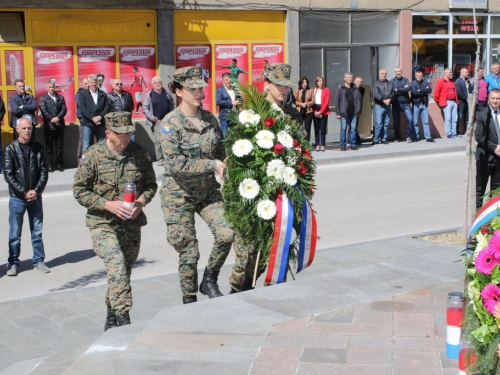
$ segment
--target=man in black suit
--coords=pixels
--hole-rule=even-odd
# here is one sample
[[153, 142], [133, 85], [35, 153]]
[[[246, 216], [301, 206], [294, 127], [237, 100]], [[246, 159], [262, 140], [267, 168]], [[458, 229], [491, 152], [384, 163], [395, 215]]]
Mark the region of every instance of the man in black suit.
[[219, 119], [220, 125], [225, 138], [229, 125], [227, 119], [228, 115], [239, 102], [236, 97], [236, 93], [233, 87], [232, 88], [231, 75], [228, 73], [224, 73], [222, 76], [223, 81], [223, 85], [222, 85], [216, 89], [216, 105], [219, 106]]
[[491, 178], [490, 183], [490, 191], [494, 190], [500, 187], [500, 95], [500, 89], [492, 89], [488, 96], [488, 106], [476, 114], [476, 119], [475, 138], [478, 143], [476, 153], [476, 166], [477, 170], [476, 177], [476, 206], [478, 209], [482, 207], [482, 198], [486, 190], [488, 179]]
[[[55, 84], [50, 80], [46, 85], [47, 94], [43, 95], [39, 100], [40, 110], [43, 117], [43, 128], [44, 132], [48, 167], [49, 172], [53, 172], [55, 168], [62, 172], [64, 171], [63, 166], [63, 143], [65, 124], [64, 117], [67, 112], [64, 96], [57, 94]], [[55, 143], [55, 162], [54, 159], [53, 144]]]
[[98, 142], [106, 138], [105, 133], [105, 125], [104, 116], [109, 112], [109, 106], [106, 94], [101, 90], [98, 89], [96, 75], [93, 74], [88, 76], [89, 89], [81, 91], [79, 98], [79, 104], [82, 117], [82, 156], [85, 152], [85, 150], [93, 144], [94, 136], [96, 137]]

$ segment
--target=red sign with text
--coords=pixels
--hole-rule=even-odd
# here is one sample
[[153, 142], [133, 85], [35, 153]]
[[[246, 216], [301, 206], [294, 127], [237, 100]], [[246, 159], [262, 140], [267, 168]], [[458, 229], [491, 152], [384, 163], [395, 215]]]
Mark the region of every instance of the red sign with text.
[[17, 79], [25, 79], [24, 58], [24, 52], [20, 50], [6, 50], [5, 53], [6, 77], [6, 85], [14, 85], [14, 81]]
[[260, 91], [263, 91], [264, 85], [264, 61], [267, 60], [268, 64], [283, 63], [284, 59], [283, 44], [252, 44], [252, 84], [258, 87]]
[[212, 85], [213, 85], [211, 77], [211, 45], [176, 45], [176, 69], [188, 66], [200, 66], [202, 69], [202, 77], [209, 86], [204, 88], [204, 94], [205, 96], [202, 102], [202, 107], [206, 110], [212, 112]]
[[[53, 81], [56, 86], [56, 92], [61, 95], [64, 96], [67, 108], [67, 113], [65, 117], [66, 122], [74, 122], [76, 118], [74, 76], [73, 51], [73, 47], [34, 47], [33, 50], [35, 85], [36, 90], [35, 94], [38, 103], [38, 99], [46, 93], [46, 82]], [[39, 115], [38, 122], [42, 124], [42, 119]]]
[[112, 87], [111, 84], [116, 75], [116, 59], [115, 48], [112, 46], [108, 46], [90, 47], [84, 46], [77, 48], [78, 64], [78, 74], [80, 80], [87, 77], [91, 74], [97, 75], [99, 73], [104, 75], [105, 79], [101, 88], [108, 93], [112, 91]]
[[134, 101], [135, 110], [132, 117], [139, 119], [145, 117], [142, 111], [142, 104], [147, 93], [152, 88], [151, 81], [156, 74], [156, 46], [119, 46], [120, 73], [120, 77], [123, 83], [123, 89], [131, 93]]

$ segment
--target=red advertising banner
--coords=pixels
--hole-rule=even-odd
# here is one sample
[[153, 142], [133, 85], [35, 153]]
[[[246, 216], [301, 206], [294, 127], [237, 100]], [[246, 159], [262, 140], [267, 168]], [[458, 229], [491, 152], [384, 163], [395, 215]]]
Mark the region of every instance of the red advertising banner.
[[[134, 100], [134, 104], [136, 111], [134, 111], [132, 117], [139, 119], [145, 117], [142, 112], [142, 103], [147, 92], [152, 89], [151, 80], [156, 74], [156, 50], [155, 46], [119, 46], [120, 73], [120, 77], [123, 83], [123, 89], [130, 92]], [[138, 107], [141, 108], [137, 111]]]
[[105, 78], [102, 87], [105, 92], [111, 92], [112, 88], [111, 84], [116, 75], [116, 55], [114, 46], [109, 46], [89, 47], [86, 46], [77, 48], [78, 64], [78, 74], [80, 80], [87, 77], [91, 74], [103, 74]]
[[[76, 111], [75, 98], [73, 52], [73, 47], [68, 46], [66, 47], [34, 47], [33, 49], [35, 84], [36, 91], [35, 94], [37, 100], [46, 93], [46, 83], [50, 80], [55, 83], [57, 93], [64, 96], [67, 108], [67, 115], [64, 117], [67, 123], [76, 121]], [[43, 121], [40, 115], [38, 119], [39, 124]]]
[[[239, 44], [237, 45], [215, 45], [215, 56], [216, 78], [216, 87], [222, 86], [222, 73], [231, 73], [234, 68], [232, 68], [232, 60], [234, 59], [238, 60], [236, 66], [248, 73], [248, 45], [244, 44], [244, 45]], [[250, 81], [248, 75], [241, 73], [236, 73], [231, 76], [234, 77], [238, 74], [238, 79], [241, 83]], [[221, 66], [225, 66], [227, 68], [221, 68]]]
[[[24, 58], [24, 52], [20, 50], [6, 50], [5, 53], [6, 77], [6, 85], [14, 85], [14, 81], [17, 79], [25, 79]], [[0, 86], [1, 84], [1, 77], [0, 79]]]
[[176, 45], [176, 69], [188, 66], [201, 66], [203, 71], [203, 79], [210, 85], [204, 88], [204, 92], [205, 96], [202, 102], [202, 106], [205, 110], [213, 112], [212, 103], [212, 88], [211, 69], [211, 45]]
[[261, 92], [263, 91], [264, 85], [264, 61], [268, 61], [268, 64], [280, 63], [284, 63], [284, 57], [283, 44], [252, 44], [252, 84], [257, 86]]

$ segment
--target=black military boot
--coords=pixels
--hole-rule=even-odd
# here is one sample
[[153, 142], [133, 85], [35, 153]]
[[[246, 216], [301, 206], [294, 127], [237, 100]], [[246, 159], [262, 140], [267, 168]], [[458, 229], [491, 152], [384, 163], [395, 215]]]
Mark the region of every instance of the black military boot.
[[252, 287], [253, 281], [253, 279], [251, 278], [245, 277], [244, 281], [242, 283], [241, 287], [241, 291], [245, 291], [254, 289], [253, 285]]
[[116, 314], [116, 317], [118, 325], [121, 326], [129, 325], [131, 324], [130, 317], [128, 313], [123, 313], [125, 314]]
[[108, 329], [118, 327], [117, 320], [117, 319], [114, 313], [108, 308], [107, 310], [107, 314], [105, 323], [104, 330], [107, 331]]
[[183, 296], [183, 304], [186, 304], [193, 303], [197, 302], [197, 296], [195, 295], [189, 295], [187, 296]]
[[214, 298], [224, 296], [220, 291], [217, 283], [219, 272], [214, 271], [206, 267], [204, 272], [203, 279], [200, 285], [200, 292], [205, 295], [206, 295], [210, 298]]
[[229, 294], [235, 294], [240, 292], [241, 291], [234, 290], [236, 289], [231, 288]]

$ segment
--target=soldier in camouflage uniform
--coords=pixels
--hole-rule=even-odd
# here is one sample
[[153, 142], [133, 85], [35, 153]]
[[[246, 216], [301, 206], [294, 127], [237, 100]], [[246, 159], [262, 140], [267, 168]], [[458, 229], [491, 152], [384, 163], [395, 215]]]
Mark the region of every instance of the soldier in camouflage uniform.
[[[156, 178], [149, 155], [138, 144], [129, 142], [136, 127], [132, 124], [130, 112], [116, 112], [105, 115], [106, 139], [89, 148], [82, 157], [82, 161], [75, 175], [73, 190], [74, 197], [81, 205], [87, 208], [86, 223], [91, 232], [94, 252], [103, 260], [107, 271], [108, 289], [106, 295], [107, 316], [104, 330], [121, 325], [130, 324], [129, 312], [132, 306], [132, 298], [130, 282], [132, 268], [138, 256], [140, 246], [141, 226], [147, 225], [147, 219], [142, 209], [155, 195], [157, 188]], [[124, 188], [129, 183], [136, 183], [136, 194], [135, 207], [131, 210], [123, 204]]]
[[197, 302], [198, 280], [197, 265], [199, 258], [198, 241], [196, 237], [194, 216], [196, 212], [207, 223], [213, 234], [215, 240], [200, 287], [200, 292], [212, 298], [222, 296], [217, 283], [218, 274], [227, 257], [233, 241], [234, 233], [224, 216], [220, 186], [215, 179], [215, 172], [222, 176], [223, 170], [226, 166], [222, 161], [225, 157], [222, 132], [217, 120], [212, 114], [200, 107], [204, 88], [207, 84], [202, 78], [202, 67], [185, 67], [174, 71], [174, 81], [170, 84], [177, 96], [182, 99], [180, 106], [168, 114], [162, 121], [159, 135], [165, 162], [165, 169], [161, 191], [161, 201], [167, 228], [167, 239], [179, 254], [179, 274], [184, 303]]
[[[267, 100], [281, 108], [286, 115], [292, 120], [299, 124], [303, 123], [299, 112], [292, 106], [284, 105], [284, 101], [289, 90], [294, 84], [290, 81], [291, 67], [289, 64], [278, 63], [269, 65], [265, 73], [265, 92], [267, 92]], [[256, 266], [257, 252], [252, 245], [243, 242], [240, 236], [236, 235], [234, 244], [235, 254], [235, 263], [229, 280], [231, 287], [230, 294], [252, 289], [253, 279]], [[300, 137], [305, 138], [307, 134], [302, 124], [298, 131]], [[265, 270], [265, 265], [259, 265], [257, 269], [257, 279]]]

